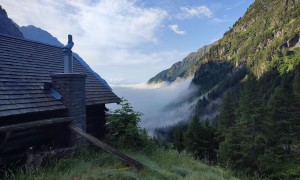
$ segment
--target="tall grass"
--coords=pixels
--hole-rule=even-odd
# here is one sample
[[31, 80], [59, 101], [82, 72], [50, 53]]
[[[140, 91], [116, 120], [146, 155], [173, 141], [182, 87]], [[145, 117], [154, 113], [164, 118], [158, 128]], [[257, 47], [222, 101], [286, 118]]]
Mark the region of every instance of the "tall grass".
[[193, 180], [195, 179], [199, 180], [204, 179], [235, 179], [232, 174], [217, 167], [212, 167], [195, 160], [187, 153], [179, 153], [173, 150], [168, 150], [158, 149], [147, 155], [141, 152], [137, 152], [127, 151], [128, 154], [145, 165], [145, 168], [139, 171], [133, 168], [128, 166], [116, 158], [106, 152], [89, 150], [83, 150], [78, 154], [72, 157], [51, 162], [40, 168], [36, 169], [31, 169], [27, 172], [25, 172], [21, 169], [12, 173], [6, 175], [3, 179], [29, 180], [33, 179], [37, 180], [68, 179], [80, 180], [87, 179], [147, 179], [152, 180], [163, 179], [189, 179]]

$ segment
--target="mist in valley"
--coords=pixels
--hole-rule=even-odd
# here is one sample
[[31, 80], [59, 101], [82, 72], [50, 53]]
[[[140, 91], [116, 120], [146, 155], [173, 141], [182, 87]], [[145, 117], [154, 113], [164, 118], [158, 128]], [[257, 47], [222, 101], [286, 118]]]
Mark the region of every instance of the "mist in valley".
[[[140, 124], [141, 127], [146, 129], [150, 135], [154, 135], [155, 129], [168, 126], [173, 125], [181, 121], [187, 121], [194, 112], [194, 108], [198, 98], [193, 100], [189, 100], [190, 95], [195, 92], [196, 88], [191, 84], [192, 77], [187, 79], [179, 79], [172, 83], [146, 84], [148, 83], [137, 84], [115, 85], [111, 85], [113, 90], [119, 97], [123, 97], [128, 100], [135, 110], [143, 113]], [[119, 106], [114, 104], [106, 106], [110, 109], [120, 108]]]

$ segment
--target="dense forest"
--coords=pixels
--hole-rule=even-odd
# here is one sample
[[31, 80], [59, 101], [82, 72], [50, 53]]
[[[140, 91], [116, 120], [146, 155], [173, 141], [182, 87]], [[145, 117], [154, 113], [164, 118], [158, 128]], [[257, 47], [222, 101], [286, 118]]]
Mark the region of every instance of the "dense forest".
[[299, 70], [281, 75], [276, 70], [268, 72], [258, 80], [254, 75], [247, 75], [242, 82], [227, 91], [223, 97], [220, 114], [211, 121], [205, 120], [200, 120], [196, 115], [189, 125], [183, 124], [179, 124], [171, 128], [173, 136], [169, 139], [173, 142], [175, 148], [181, 153], [184, 149], [193, 154], [195, 158], [207, 160], [212, 163], [217, 163], [225, 167], [229, 167], [249, 175], [257, 174], [262, 177], [267, 177], [276, 179], [287, 178], [291, 179], [300, 177], [299, 167], [300, 147], [300, 75]]
[[[190, 99], [201, 97], [198, 101], [194, 113], [188, 122], [184, 121], [176, 125], [157, 130], [157, 134], [165, 140], [173, 143], [173, 147], [180, 152], [189, 151], [195, 158], [205, 160], [213, 164], [218, 164], [232, 169], [247, 176], [274, 179], [293, 179], [300, 178], [300, 55], [300, 2], [293, 0], [278, 1], [270, 0], [255, 0], [253, 4], [249, 7], [245, 15], [238, 20], [229, 31], [204, 54], [196, 63], [198, 68], [195, 72], [192, 83], [198, 86], [197, 91], [191, 95]], [[215, 104], [212, 109], [213, 102], [220, 102]], [[204, 114], [211, 114], [211, 116], [204, 116]]]

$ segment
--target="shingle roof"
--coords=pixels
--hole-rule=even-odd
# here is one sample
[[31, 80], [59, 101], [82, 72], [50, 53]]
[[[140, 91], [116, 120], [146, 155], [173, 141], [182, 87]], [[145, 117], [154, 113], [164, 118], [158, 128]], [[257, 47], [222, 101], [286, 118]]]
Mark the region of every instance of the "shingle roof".
[[[65, 107], [60, 101], [56, 100], [48, 93], [40, 89], [44, 82], [51, 82], [50, 74], [63, 73], [63, 53], [62, 48], [32, 41], [8, 36], [0, 34], [0, 116], [7, 116], [35, 112], [49, 111], [53, 110], [64, 109]], [[87, 75], [86, 82], [86, 104], [89, 105], [102, 104], [118, 102], [120, 99], [109, 89], [98, 80], [85, 68], [75, 59], [73, 63], [74, 68], [74, 72], [82, 73]]]

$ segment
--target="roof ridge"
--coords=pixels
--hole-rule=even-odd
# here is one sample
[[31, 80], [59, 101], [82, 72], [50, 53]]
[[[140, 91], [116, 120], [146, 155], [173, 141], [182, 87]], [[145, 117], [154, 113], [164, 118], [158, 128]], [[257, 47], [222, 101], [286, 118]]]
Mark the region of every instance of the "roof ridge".
[[58, 48], [63, 48], [63, 46], [59, 46], [46, 43], [32, 40], [24, 38], [17, 37], [1, 33], [0, 32], [0, 36], [3, 36], [9, 38], [20, 40], [34, 43], [39, 44], [45, 45]]

